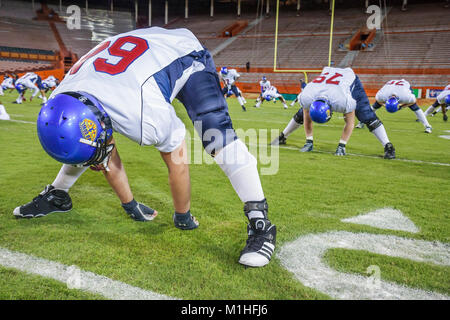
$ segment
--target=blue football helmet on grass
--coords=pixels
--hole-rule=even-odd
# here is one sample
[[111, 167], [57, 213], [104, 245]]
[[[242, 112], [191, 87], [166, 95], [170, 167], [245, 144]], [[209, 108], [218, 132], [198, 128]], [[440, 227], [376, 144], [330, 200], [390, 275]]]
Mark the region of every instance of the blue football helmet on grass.
[[399, 104], [399, 100], [397, 97], [393, 96], [392, 96], [386, 101], [385, 106], [387, 111], [391, 113], [397, 112], [399, 110], [398, 106]]
[[271, 101], [272, 97], [271, 95], [266, 95], [265, 99], [268, 101]]
[[76, 92], [64, 92], [49, 100], [42, 108], [38, 116], [37, 123], [37, 128], [38, 136], [42, 146], [47, 153], [56, 160], [63, 163], [74, 165], [87, 166], [103, 164], [106, 169], [110, 154], [114, 147], [113, 143], [108, 145], [108, 141], [112, 136], [112, 129], [111, 120], [97, 100], [90, 96]]
[[329, 121], [331, 119], [332, 115], [332, 111], [328, 101], [327, 101], [323, 99], [318, 99], [313, 102], [310, 106], [310, 111], [309, 111], [311, 119], [315, 122], [318, 123], [325, 123]]
[[228, 68], [226, 67], [222, 67], [221, 69], [221, 73], [225, 75], [228, 74]]

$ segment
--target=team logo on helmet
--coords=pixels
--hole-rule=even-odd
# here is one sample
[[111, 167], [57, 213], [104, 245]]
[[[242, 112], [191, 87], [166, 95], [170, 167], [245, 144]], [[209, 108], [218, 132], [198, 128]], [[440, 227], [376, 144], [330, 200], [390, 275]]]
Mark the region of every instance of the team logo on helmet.
[[79, 124], [81, 132], [83, 136], [86, 140], [94, 142], [98, 132], [96, 123], [93, 121], [89, 119], [85, 119]]

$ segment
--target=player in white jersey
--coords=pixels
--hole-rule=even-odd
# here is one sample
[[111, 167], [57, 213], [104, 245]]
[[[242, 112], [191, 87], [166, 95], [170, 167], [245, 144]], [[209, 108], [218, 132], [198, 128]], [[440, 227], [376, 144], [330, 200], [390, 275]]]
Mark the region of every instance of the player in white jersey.
[[196, 229], [199, 223], [190, 213], [190, 188], [189, 167], [186, 161], [185, 125], [177, 116], [171, 104], [175, 97], [182, 103], [202, 140], [205, 149], [214, 159], [229, 179], [238, 196], [244, 204], [244, 211], [249, 221], [247, 243], [240, 256], [239, 262], [247, 266], [260, 267], [268, 264], [275, 248], [276, 228], [268, 218], [268, 207], [261, 184], [255, 158], [235, 133], [212, 57], [188, 29], [166, 29], [154, 27], [146, 29], [140, 29], [108, 38], [84, 56], [72, 67], [58, 87], [52, 93], [49, 100], [40, 111], [37, 122], [38, 137], [45, 151], [55, 159], [64, 163], [55, 180], [33, 201], [13, 210], [16, 217], [36, 217], [59, 211], [68, 211], [73, 207], [68, 191], [89, 166], [101, 171], [119, 198], [125, 211], [134, 219], [140, 221], [152, 220], [157, 212], [134, 199], [112, 135], [113, 131], [120, 133], [143, 146], [154, 145], [160, 152], [169, 172], [169, 179], [175, 210], [173, 217], [175, 226], [180, 229]]
[[443, 114], [443, 120], [446, 121], [448, 120], [448, 117], [446, 113], [450, 108], [450, 85], [447, 85], [441, 93], [437, 96], [436, 100], [425, 112], [425, 116], [433, 115], [438, 112], [441, 111]]
[[0, 86], [0, 95], [4, 95], [4, 93], [3, 92], [8, 89], [11, 91], [16, 88], [14, 84], [15, 80], [13, 77], [6, 75], [5, 75], [3, 80]]
[[277, 98], [281, 100], [285, 109], [289, 108], [288, 107], [286, 103], [286, 101], [282, 95], [280, 94], [275, 86], [269, 86], [261, 95], [261, 100], [257, 101], [255, 107], [258, 108], [259, 108], [263, 101], [265, 100], [269, 101], [274, 100], [274, 103], [275, 102]]
[[234, 69], [229, 69], [226, 67], [222, 67], [220, 72], [222, 80], [224, 84], [224, 86], [222, 90], [223, 95], [225, 95], [230, 96], [227, 94], [231, 91], [235, 95], [237, 99], [240, 104], [243, 111], [246, 111], [245, 105], [245, 101], [242, 96], [241, 92], [237, 87], [235, 84], [236, 80], [240, 77], [240, 74]]
[[256, 100], [256, 105], [255, 103], [254, 107], [257, 107], [257, 104], [261, 102], [263, 98], [262, 97], [263, 93], [270, 88], [271, 84], [269, 80], [268, 81], [266, 76], [262, 76], [262, 78], [260, 82], [259, 81], [260, 89], [260, 93]]
[[[344, 113], [345, 125], [337, 148], [335, 154], [340, 156], [346, 154], [346, 145], [353, 131], [355, 115], [362, 122], [367, 125], [369, 129], [382, 144], [384, 147], [384, 158], [389, 159], [395, 159], [395, 150], [392, 144], [389, 140], [385, 129], [382, 123], [371, 108], [370, 104], [361, 82], [351, 68], [341, 68], [325, 67], [322, 71], [321, 75], [308, 84], [299, 95], [299, 102], [303, 109], [303, 117], [299, 116], [304, 125], [306, 137], [306, 144], [299, 150], [303, 152], [308, 152], [313, 150], [313, 121], [319, 123], [324, 123], [330, 120], [333, 112]], [[298, 122], [293, 119], [285, 130], [285, 138], [300, 126]]]
[[43, 97], [43, 102], [44, 104], [47, 100], [41, 86], [41, 80], [40, 76], [32, 72], [28, 72], [23, 76], [19, 78], [16, 82], [16, 88], [19, 93], [19, 96], [14, 103], [21, 104], [23, 100], [25, 91], [28, 89], [33, 90], [31, 98], [30, 96], [30, 101], [40, 92]]
[[[378, 91], [375, 98], [376, 100], [371, 108], [375, 111], [385, 105], [387, 111], [392, 113], [404, 108], [408, 107], [415, 113], [418, 120], [424, 125], [426, 133], [432, 133], [432, 128], [423, 112], [416, 103], [416, 98], [412, 91], [410, 83], [404, 79], [399, 80], [390, 80]], [[360, 121], [356, 127], [357, 128], [363, 128], [364, 124]]]
[[39, 98], [44, 99], [45, 96], [45, 100], [46, 99], [46, 95], [45, 95], [50, 89], [54, 89], [59, 84], [59, 80], [54, 77], [55, 76], [50, 75], [50, 76], [43, 80], [42, 80], [41, 84], [41, 88], [44, 94], [43, 96], [42, 92], [40, 96], [39, 97]]

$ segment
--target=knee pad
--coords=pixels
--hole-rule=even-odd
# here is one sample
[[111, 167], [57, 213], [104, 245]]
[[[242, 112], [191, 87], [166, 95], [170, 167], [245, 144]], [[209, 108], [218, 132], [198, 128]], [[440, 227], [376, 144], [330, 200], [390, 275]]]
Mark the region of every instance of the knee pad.
[[382, 125], [382, 122], [378, 119], [376, 119], [365, 123], [367, 126], [370, 132], [371, 132]]
[[410, 109], [415, 112], [416, 111], [420, 109], [418, 105], [416, 103], [411, 106], [409, 106]]
[[228, 112], [228, 107], [220, 86], [220, 82], [217, 74], [207, 71], [199, 71], [190, 76], [190, 77], [184, 86], [180, 91], [177, 97], [184, 105], [192, 122], [198, 133], [202, 139], [203, 147], [209, 154], [213, 155], [219, 150], [237, 138], [233, 128], [231, 119]]
[[303, 124], [304, 117], [303, 112], [303, 108], [300, 108], [296, 114], [295, 114], [293, 118], [295, 122], [296, 121], [299, 124]]

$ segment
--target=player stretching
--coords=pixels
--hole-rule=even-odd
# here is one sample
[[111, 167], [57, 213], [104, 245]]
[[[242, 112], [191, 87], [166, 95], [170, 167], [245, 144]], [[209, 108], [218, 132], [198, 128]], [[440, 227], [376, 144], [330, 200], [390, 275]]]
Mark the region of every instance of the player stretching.
[[384, 159], [395, 159], [395, 150], [392, 144], [389, 140], [385, 129], [382, 123], [371, 108], [370, 104], [361, 82], [358, 77], [351, 68], [341, 68], [325, 67], [320, 76], [315, 79], [306, 86], [299, 96], [299, 102], [302, 107], [290, 122], [286, 128], [279, 137], [274, 140], [271, 144], [278, 144], [282, 141], [286, 142], [286, 137], [299, 127], [304, 122], [306, 138], [306, 144], [299, 150], [303, 152], [308, 152], [313, 150], [313, 128], [312, 121], [319, 123], [324, 123], [330, 120], [332, 116], [332, 112], [339, 112], [344, 114], [345, 124], [335, 155], [346, 155], [346, 145], [353, 131], [355, 115], [363, 123], [367, 125], [369, 129], [382, 144], [384, 147]]
[[[384, 105], [385, 105], [387, 111], [392, 113], [404, 108], [408, 107], [415, 113], [418, 120], [424, 125], [426, 133], [432, 133], [432, 126], [429, 124], [423, 111], [419, 107], [416, 102], [416, 98], [408, 81], [402, 79], [400, 80], [390, 80], [378, 91], [375, 98], [376, 100], [372, 107], [375, 112]], [[363, 128], [364, 124], [360, 121], [356, 127], [358, 128]]]
[[257, 99], [255, 107], [258, 108], [260, 107], [264, 100], [271, 101], [273, 98], [274, 102], [278, 98], [282, 101], [284, 108], [287, 109], [288, 107], [286, 103], [286, 101], [282, 95], [280, 94], [275, 86], [269, 86], [261, 95], [261, 99], [258, 101]]
[[447, 85], [444, 89], [438, 96], [435, 101], [425, 112], [425, 116], [433, 115], [441, 110], [443, 114], [443, 120], [446, 121], [448, 120], [448, 117], [446, 113], [450, 106], [450, 85]]
[[45, 151], [55, 159], [64, 163], [55, 180], [31, 202], [15, 209], [14, 216], [29, 218], [44, 216], [52, 212], [65, 212], [71, 210], [72, 204], [68, 191], [89, 166], [101, 171], [120, 200], [124, 209], [135, 221], [150, 221], [157, 215], [156, 211], [135, 200], [132, 193], [112, 135], [115, 131], [144, 146], [155, 145], [168, 168], [169, 179], [175, 211], [173, 218], [175, 226], [180, 229], [196, 229], [199, 223], [190, 213], [190, 186], [189, 167], [186, 161], [185, 125], [177, 116], [171, 103], [176, 98], [182, 103], [202, 140], [205, 150], [212, 156], [228, 178], [237, 194], [244, 204], [244, 212], [248, 219], [248, 239], [238, 261], [246, 266], [261, 267], [270, 262], [275, 247], [276, 228], [268, 218], [268, 206], [261, 184], [255, 158], [235, 133], [212, 57], [193, 34], [187, 29], [166, 29], [155, 27], [146, 29], [140, 29], [108, 38], [80, 59], [71, 69], [40, 111], [37, 122], [38, 137]]
[[222, 67], [221, 70], [221, 76], [223, 83], [224, 81], [224, 86], [222, 90], [223, 95], [227, 95], [230, 90], [234, 95], [235, 95], [243, 110], [244, 111], [246, 111], [245, 104], [245, 102], [242, 96], [240, 91], [235, 84], [236, 80], [240, 77], [240, 74], [234, 69], [229, 69], [226, 67]]
[[23, 76], [19, 78], [16, 82], [16, 88], [19, 93], [18, 97], [14, 103], [21, 104], [24, 99], [24, 94], [27, 89], [33, 90], [32, 96], [30, 98], [30, 102], [40, 91], [43, 98], [43, 103], [47, 102], [47, 99], [41, 86], [41, 80], [40, 76], [32, 72], [28, 72]]
[[256, 104], [260, 103], [263, 98], [262, 97], [263, 93], [271, 87], [271, 84], [269, 80], [267, 80], [266, 76], [262, 76], [262, 78], [260, 82], [259, 82], [261, 90], [259, 95], [257, 99], [256, 98], [256, 103], [254, 107], [256, 107]]

